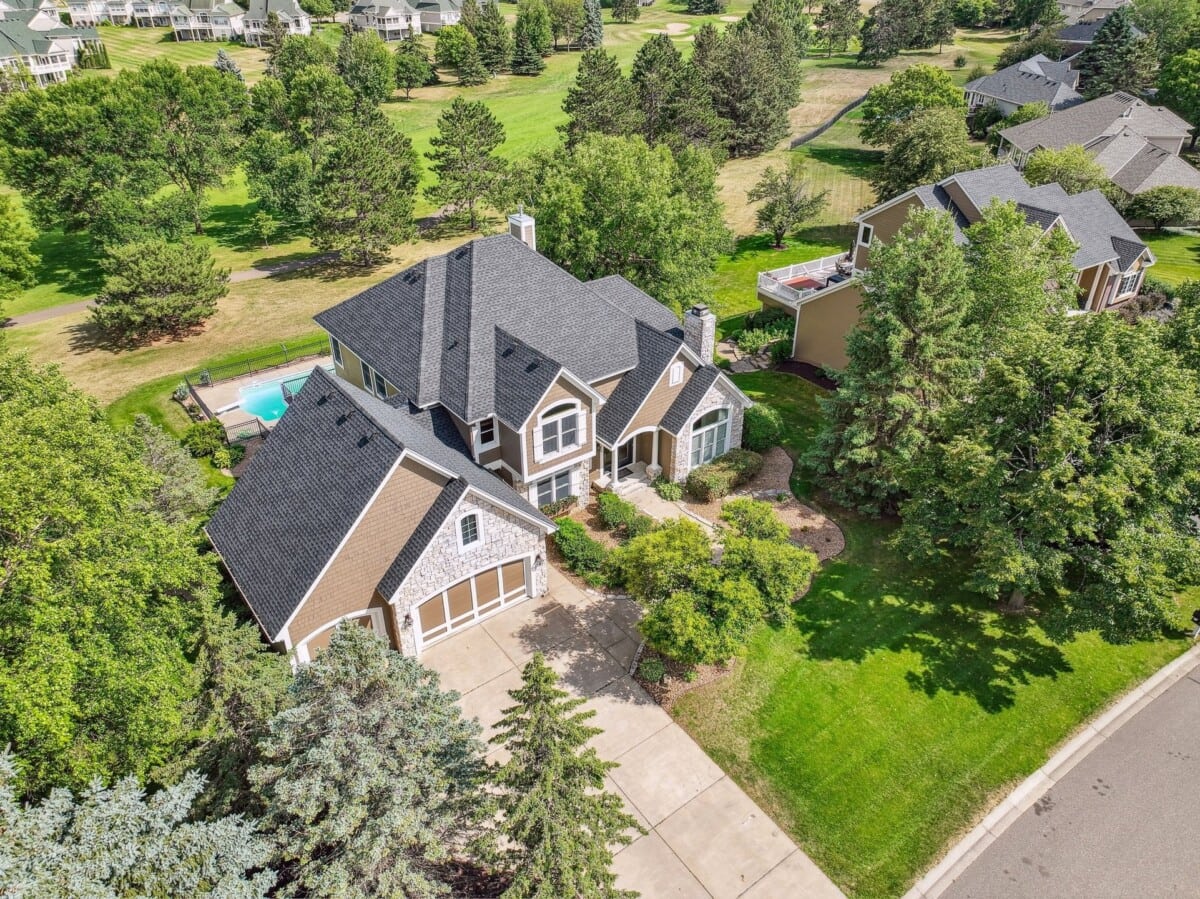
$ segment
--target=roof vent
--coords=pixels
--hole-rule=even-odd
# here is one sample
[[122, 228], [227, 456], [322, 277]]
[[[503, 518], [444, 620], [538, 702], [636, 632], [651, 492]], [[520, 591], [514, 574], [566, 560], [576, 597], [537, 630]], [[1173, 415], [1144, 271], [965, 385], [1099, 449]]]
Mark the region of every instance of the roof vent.
[[317, 401], [318, 405], [322, 405], [330, 401], [336, 393], [336, 391], [331, 389], [322, 394]]
[[539, 367], [539, 363], [536, 359], [527, 365], [525, 369], [526, 373], [529, 373], [534, 371]]
[[371, 442], [377, 435], [377, 431], [373, 430], [361, 436], [358, 442], [360, 448], [365, 446]]
[[447, 352], [454, 349], [458, 346], [458, 339], [452, 339], [446, 348]]
[[350, 408], [343, 414], [339, 420], [338, 424], [344, 424], [349, 421], [350, 421], [356, 410], [355, 408]]
[[501, 358], [509, 358], [515, 351], [515, 347], [509, 346], [504, 349], [500, 354]]

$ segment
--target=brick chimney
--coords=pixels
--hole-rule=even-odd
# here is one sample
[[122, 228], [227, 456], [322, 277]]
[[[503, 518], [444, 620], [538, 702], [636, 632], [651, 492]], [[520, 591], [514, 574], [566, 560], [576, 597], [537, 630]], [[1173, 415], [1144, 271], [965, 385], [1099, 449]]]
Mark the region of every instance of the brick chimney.
[[527, 245], [531, 249], [536, 251], [536, 240], [535, 219], [524, 212], [523, 203], [520, 203], [517, 212], [508, 216], [509, 231], [511, 235]]
[[704, 303], [694, 305], [683, 317], [684, 338], [686, 345], [696, 353], [704, 364], [712, 364], [715, 347], [716, 317]]

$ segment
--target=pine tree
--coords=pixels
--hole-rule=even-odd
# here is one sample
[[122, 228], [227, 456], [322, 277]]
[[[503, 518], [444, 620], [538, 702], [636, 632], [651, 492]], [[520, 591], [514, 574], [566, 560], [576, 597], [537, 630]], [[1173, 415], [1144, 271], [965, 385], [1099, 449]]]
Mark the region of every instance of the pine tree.
[[1120, 7], [1108, 15], [1089, 46], [1079, 54], [1076, 67], [1079, 71], [1085, 97], [1092, 99], [1117, 91], [1125, 91], [1137, 95], [1153, 83], [1158, 71], [1158, 58], [1152, 38], [1135, 34], [1127, 7]]
[[397, 84], [405, 93], [405, 99], [410, 99], [412, 89], [436, 82], [436, 74], [424, 48], [414, 35], [409, 35], [396, 48], [393, 65]]
[[482, 62], [479, 52], [475, 45], [471, 43], [463, 55], [458, 68], [458, 84], [465, 86], [474, 86], [485, 84], [492, 75]]
[[508, 68], [513, 52], [513, 39], [503, 15], [499, 9], [497, 0], [484, 0], [479, 20], [476, 26], [475, 34], [480, 59], [484, 67], [493, 74], [498, 73]]
[[219, 48], [214, 66], [218, 71], [232, 75], [238, 78], [239, 81], [245, 81], [240, 68], [224, 48]]
[[[542, 57], [547, 57], [553, 52], [554, 38], [550, 15], [544, 0], [519, 0], [515, 31], [518, 39], [523, 33], [531, 48]], [[533, 72], [524, 72], [521, 74], [537, 74]]]
[[576, 79], [564, 100], [563, 108], [570, 118], [567, 124], [558, 127], [566, 136], [568, 148], [575, 145], [585, 134], [596, 132], [611, 135], [624, 135], [637, 132], [640, 128], [640, 116], [633, 87], [621, 72], [615, 56], [599, 49], [585, 51], [581, 57]]
[[584, 0], [584, 25], [580, 35], [579, 46], [583, 49], [590, 49], [599, 48], [603, 41], [603, 24], [600, 0]]
[[654, 144], [663, 141], [672, 129], [671, 114], [671, 102], [676, 93], [678, 80], [683, 64], [681, 54], [671, 39], [665, 33], [652, 36], [640, 49], [635, 56], [630, 76], [642, 117], [643, 133], [648, 143]]
[[493, 806], [482, 788], [486, 770], [477, 724], [464, 718], [455, 693], [440, 690], [437, 676], [418, 662], [388, 648], [383, 639], [364, 628], [350, 625], [336, 629], [326, 650], [299, 670], [290, 689], [295, 705], [272, 719], [269, 736], [259, 743], [261, 762], [250, 774], [266, 805], [265, 828], [274, 835], [282, 875], [289, 882], [284, 895], [358, 897], [383, 896], [430, 897], [447, 893], [441, 871], [471, 846]]
[[468, 102], [459, 96], [438, 118], [438, 133], [429, 140], [433, 149], [426, 154], [433, 164], [431, 168], [438, 178], [437, 183], [426, 190], [428, 198], [436, 203], [449, 205], [453, 212], [467, 210], [470, 230], [478, 230], [478, 204], [495, 196], [509, 172], [506, 162], [494, 153], [503, 142], [505, 135], [503, 126], [482, 101]]
[[585, 700], [571, 697], [556, 685], [557, 677], [538, 652], [522, 671], [522, 687], [509, 692], [516, 704], [506, 709], [491, 742], [503, 746], [513, 755], [496, 773], [496, 783], [501, 791], [499, 803], [504, 815], [499, 829], [513, 846], [509, 853], [514, 880], [504, 895], [509, 898], [587, 896], [596, 899], [630, 899], [637, 894], [617, 889], [611, 868], [614, 845], [623, 846], [633, 841], [630, 832], [644, 832], [634, 818], [623, 810], [620, 798], [604, 790], [604, 776], [618, 765], [600, 759], [587, 741], [602, 731], [586, 724], [595, 711], [576, 711]]
[[828, 57], [835, 51], [844, 52], [849, 45], [850, 41], [858, 31], [861, 14], [858, 0], [825, 0], [815, 22], [818, 31], [822, 34]]
[[276, 62], [288, 33], [288, 27], [282, 21], [276, 12], [272, 11], [267, 14], [265, 29], [261, 38], [261, 46], [267, 53], [267, 73], [273, 75], [277, 75]]
[[808, 459], [830, 491], [842, 505], [876, 513], [894, 510], [904, 494], [901, 479], [928, 444], [938, 409], [962, 375], [965, 335], [962, 320], [971, 298], [965, 261], [954, 239], [954, 225], [947, 214], [920, 208], [912, 212], [891, 243], [871, 247], [871, 266], [863, 281], [862, 317], [847, 339], [848, 367], [838, 375], [838, 391], [822, 402], [827, 422]]
[[630, 23], [638, 20], [640, 16], [640, 5], [639, 0], [613, 0], [612, 9], [613, 20], [622, 23]]
[[476, 35], [476, 31], [481, 14], [481, 10], [477, 0], [463, 0], [460, 12], [460, 18], [459, 23], [469, 31], [472, 35]]
[[520, 28], [520, 22], [518, 22], [511, 65], [512, 74], [520, 75], [535, 76], [541, 73], [545, 68], [545, 61], [532, 42], [527, 30]]

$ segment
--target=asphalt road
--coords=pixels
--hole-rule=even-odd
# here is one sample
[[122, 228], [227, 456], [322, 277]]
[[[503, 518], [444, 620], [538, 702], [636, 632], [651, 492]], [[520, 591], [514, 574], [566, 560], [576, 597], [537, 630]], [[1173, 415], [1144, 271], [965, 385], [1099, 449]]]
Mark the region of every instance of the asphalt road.
[[1140, 711], [1083, 760], [993, 842], [942, 895], [943, 899], [1153, 899], [1172, 897], [1200, 897], [1200, 665]]

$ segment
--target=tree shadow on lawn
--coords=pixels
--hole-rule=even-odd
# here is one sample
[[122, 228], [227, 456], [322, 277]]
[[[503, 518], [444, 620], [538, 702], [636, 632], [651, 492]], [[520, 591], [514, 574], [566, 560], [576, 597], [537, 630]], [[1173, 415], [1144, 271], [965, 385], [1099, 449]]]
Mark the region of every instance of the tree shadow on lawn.
[[38, 285], [57, 284], [61, 293], [82, 297], [92, 297], [103, 284], [104, 277], [99, 265], [99, 255], [89, 237], [81, 233], [64, 233], [58, 230], [41, 232], [31, 246], [31, 250], [41, 258], [34, 274]]
[[853, 549], [849, 559], [834, 561], [819, 574], [809, 594], [795, 606], [794, 623], [807, 637], [807, 654], [817, 659], [865, 662], [873, 652], [912, 653], [920, 659], [918, 665], [904, 675], [910, 688], [932, 697], [942, 692], [971, 697], [988, 713], [996, 713], [1014, 705], [1017, 687], [1074, 670], [1058, 646], [1051, 644], [1030, 617], [1001, 615], [988, 608], [985, 600], [957, 589], [956, 570], [941, 571], [936, 579], [907, 569], [908, 565], [877, 557], [869, 565], [854, 561]]
[[[253, 217], [258, 208], [255, 202], [243, 204], [223, 204], [206, 206], [205, 212], [204, 235], [212, 239], [222, 246], [240, 252], [250, 252], [267, 249], [262, 246], [261, 236], [254, 233], [252, 225]], [[276, 244], [282, 244], [302, 236], [300, 229], [279, 222], [270, 240]], [[256, 265], [268, 260], [254, 260]]]
[[884, 151], [868, 149], [830, 146], [824, 146], [811, 142], [800, 149], [814, 160], [842, 170], [857, 178], [869, 180], [882, 164]]

